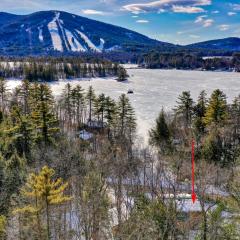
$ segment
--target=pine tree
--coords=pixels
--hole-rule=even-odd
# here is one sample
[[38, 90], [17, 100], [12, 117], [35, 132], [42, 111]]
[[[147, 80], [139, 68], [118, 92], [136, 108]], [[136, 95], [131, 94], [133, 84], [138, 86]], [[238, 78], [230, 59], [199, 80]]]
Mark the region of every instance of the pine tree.
[[205, 159], [210, 162], [213, 162], [222, 164], [225, 159], [223, 159], [224, 148], [222, 142], [221, 136], [219, 130], [215, 128], [213, 128], [204, 141], [203, 147], [202, 149], [202, 153]]
[[30, 113], [30, 108], [29, 104], [30, 92], [31, 87], [30, 86], [30, 82], [27, 80], [23, 80], [23, 81], [19, 89], [19, 97], [20, 97], [23, 108], [23, 112], [25, 115]]
[[78, 85], [72, 90], [72, 100], [75, 111], [76, 116], [77, 126], [79, 128], [83, 122], [83, 112], [85, 108], [85, 99], [83, 91], [85, 91], [80, 87], [82, 86]]
[[0, 111], [4, 114], [6, 106], [6, 102], [8, 93], [7, 84], [6, 86], [6, 81], [2, 78], [0, 78]]
[[122, 67], [120, 67], [118, 68], [117, 77], [118, 75], [117, 80], [120, 81], [125, 81], [129, 76], [127, 73], [126, 69]]
[[217, 124], [219, 124], [226, 120], [228, 115], [227, 110], [227, 105], [226, 96], [223, 92], [218, 89], [212, 93], [206, 112], [206, 116], [204, 117], [204, 121], [206, 125]]
[[52, 136], [59, 130], [56, 126], [57, 121], [54, 115], [54, 102], [53, 98], [52, 93], [48, 85], [44, 84], [34, 84], [31, 94], [31, 110], [32, 108], [31, 116], [33, 123], [36, 128], [36, 132], [37, 134], [36, 138], [37, 142], [42, 141], [46, 144], [51, 143], [53, 139]]
[[238, 139], [240, 143], [240, 133], [239, 135], [240, 131], [240, 94], [239, 96], [235, 98], [232, 105], [231, 106], [231, 120], [233, 124], [234, 131], [233, 136], [234, 134], [234, 137], [238, 138]]
[[118, 118], [118, 122], [119, 134], [122, 136], [127, 136], [131, 137], [134, 133], [136, 129], [136, 123], [135, 114], [133, 109], [131, 105], [129, 100], [125, 94], [124, 94], [119, 97], [119, 99], [117, 108]]
[[170, 144], [170, 131], [166, 121], [165, 113], [163, 109], [162, 110], [159, 116], [156, 121], [156, 126], [152, 129], [150, 131], [150, 143], [155, 146], [160, 147], [161, 150], [166, 149], [164, 148]]
[[95, 111], [94, 112], [98, 119], [98, 121], [101, 121], [102, 128], [103, 128], [104, 122], [105, 109], [106, 109], [105, 95], [103, 94], [101, 94], [95, 99], [94, 106], [95, 104], [94, 109]]
[[107, 122], [109, 126], [113, 126], [114, 124], [115, 121], [116, 123], [116, 119], [117, 107], [115, 101], [110, 98], [111, 97], [106, 97], [105, 100], [105, 116], [104, 116], [107, 121]]
[[89, 117], [88, 121], [92, 121], [92, 117], [93, 107], [94, 102], [96, 98], [96, 96], [94, 90], [92, 86], [90, 86], [87, 93], [86, 98], [88, 104], [89, 116]]
[[[15, 210], [16, 213], [34, 214], [38, 218], [37, 221], [40, 221], [39, 216], [43, 216], [46, 214], [47, 238], [49, 240], [51, 239], [51, 227], [50, 223], [51, 213], [51, 207], [55, 206], [59, 206], [71, 200], [71, 198], [64, 193], [68, 187], [68, 183], [64, 183], [61, 178], [55, 179], [54, 178], [55, 171], [45, 165], [38, 174], [32, 174], [30, 175], [26, 184], [22, 191], [23, 196], [29, 204]], [[41, 226], [41, 222], [38, 222], [39, 226]]]
[[117, 127], [115, 135], [115, 140], [117, 140], [117, 144], [120, 144], [121, 147], [125, 146], [124, 147], [124, 148], [128, 153], [129, 158], [132, 159], [133, 155], [133, 147], [132, 149], [133, 143], [133, 139], [135, 135], [136, 131], [136, 119], [134, 110], [131, 105], [129, 100], [126, 96], [125, 94], [124, 94], [119, 97], [119, 100], [117, 106], [117, 114], [116, 119], [117, 117]]
[[66, 84], [64, 90], [63, 88], [63, 92], [61, 96], [61, 100], [62, 106], [65, 111], [64, 116], [65, 114], [64, 118], [68, 121], [67, 122], [70, 127], [72, 124], [73, 105], [73, 99], [72, 88], [70, 84]]
[[194, 103], [192, 97], [191, 99], [191, 95], [189, 91], [188, 92], [184, 91], [178, 98], [177, 105], [178, 103], [178, 105], [175, 110], [176, 114], [182, 118], [185, 126], [189, 127], [191, 125], [193, 113], [193, 107]]
[[13, 106], [11, 110], [11, 117], [13, 124], [13, 126], [6, 131], [5, 131], [8, 135], [12, 137], [12, 140], [17, 151], [20, 156], [25, 156], [28, 158], [30, 158], [31, 149], [33, 145], [33, 140], [34, 136], [33, 127], [30, 117], [27, 115], [22, 115], [21, 111], [20, 111], [19, 107], [15, 106]]
[[11, 154], [7, 159], [6, 156], [0, 155], [0, 178], [1, 176], [0, 185], [0, 215], [3, 214], [7, 214], [11, 205], [11, 201], [12, 196], [18, 194], [20, 188], [24, 182], [25, 179], [26, 163], [25, 159], [20, 157], [19, 156], [15, 150], [14, 149], [12, 153]]
[[207, 102], [206, 95], [207, 95], [205, 91], [202, 91], [199, 96], [198, 101], [195, 107], [194, 108], [194, 125], [196, 129], [197, 133], [203, 134], [205, 130], [206, 125], [204, 121], [205, 113], [206, 115]]

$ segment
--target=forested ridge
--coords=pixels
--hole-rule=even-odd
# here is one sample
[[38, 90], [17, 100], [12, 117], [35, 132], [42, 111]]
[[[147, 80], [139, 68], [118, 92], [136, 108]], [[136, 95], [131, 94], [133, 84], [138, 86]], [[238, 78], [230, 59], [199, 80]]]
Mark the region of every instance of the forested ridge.
[[240, 53], [234, 53], [229, 57], [219, 56], [221, 57], [216, 57], [204, 58], [200, 55], [196, 53], [192, 53], [187, 51], [171, 53], [165, 53], [154, 51], [144, 54], [138, 58], [138, 63], [143, 66], [147, 68], [154, 69], [193, 69], [191, 70], [198, 69], [210, 71], [218, 70], [225, 71], [233, 71], [240, 72]]
[[70, 57], [54, 58], [48, 57], [50, 58], [12, 58], [8, 59], [3, 57], [0, 62], [0, 77], [7, 78], [16, 78], [27, 79], [31, 82], [40, 81], [44, 81], [48, 82], [53, 81], [57, 81], [60, 79], [85, 78], [106, 77], [119, 77], [120, 80], [122, 76], [125, 80], [126, 74], [124, 68], [117, 63], [112, 63], [111, 61], [95, 58], [84, 58]]
[[[209, 98], [203, 90], [200, 94], [198, 100], [194, 103], [190, 92], [183, 92], [176, 101], [176, 105], [171, 114], [165, 112], [163, 108], [149, 134], [149, 146], [144, 146], [138, 141], [135, 111], [126, 95], [121, 95], [117, 101], [103, 94], [97, 95], [92, 87], [83, 90], [80, 85], [73, 87], [68, 83], [58, 98], [54, 98], [50, 87], [46, 84], [24, 80], [20, 86], [10, 92], [7, 88], [6, 81], [2, 78], [0, 82], [0, 231], [0, 239], [67, 239], [99, 240], [104, 239], [132, 240], [173, 239], [234, 240], [239, 238], [239, 218], [240, 214], [239, 181], [240, 174], [239, 170], [240, 112], [240, 97], [236, 97], [232, 103], [227, 103], [226, 96], [221, 90], [215, 90]], [[187, 206], [191, 192], [191, 169], [189, 164], [191, 156], [191, 142], [194, 138], [196, 142], [196, 190], [198, 201], [196, 210], [188, 211]]]

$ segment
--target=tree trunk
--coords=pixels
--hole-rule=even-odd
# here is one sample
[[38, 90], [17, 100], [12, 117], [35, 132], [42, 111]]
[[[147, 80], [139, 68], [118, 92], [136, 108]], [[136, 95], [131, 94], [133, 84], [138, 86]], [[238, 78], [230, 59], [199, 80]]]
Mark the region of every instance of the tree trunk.
[[46, 211], [47, 225], [47, 239], [50, 240], [51, 239], [50, 226], [50, 219], [49, 210], [49, 206], [47, 196], [46, 197]]

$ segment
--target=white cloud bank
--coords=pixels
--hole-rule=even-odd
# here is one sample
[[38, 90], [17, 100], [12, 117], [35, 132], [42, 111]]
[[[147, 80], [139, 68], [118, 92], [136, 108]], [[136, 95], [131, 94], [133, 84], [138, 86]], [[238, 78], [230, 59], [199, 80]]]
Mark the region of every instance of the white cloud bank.
[[195, 23], [199, 24], [206, 28], [212, 26], [214, 22], [214, 20], [212, 19], [207, 19], [208, 16], [206, 15], [202, 15], [204, 16], [200, 16], [196, 18]]
[[142, 20], [138, 20], [135, 22], [140, 23], [150, 23], [148, 22], [150, 21], [146, 20], [140, 19]]
[[218, 28], [220, 31], [225, 31], [229, 30], [230, 26], [231, 25], [223, 24], [221, 25], [219, 25]]
[[91, 9], [86, 9], [82, 11], [83, 14], [88, 15], [105, 15], [105, 13], [104, 12]]
[[203, 6], [211, 5], [212, 1], [210, 0], [161, 0], [157, 1], [153, 1], [148, 3], [140, 3], [130, 4], [123, 6], [123, 10], [129, 11], [136, 14], [138, 13], [147, 12], [159, 12], [159, 10], [164, 11], [169, 11], [181, 13], [195, 13], [204, 12]]

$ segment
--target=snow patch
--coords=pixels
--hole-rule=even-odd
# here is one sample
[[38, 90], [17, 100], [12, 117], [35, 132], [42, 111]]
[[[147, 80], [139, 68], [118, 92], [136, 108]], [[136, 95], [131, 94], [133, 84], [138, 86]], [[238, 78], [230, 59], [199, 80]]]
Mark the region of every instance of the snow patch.
[[31, 27], [29, 28], [28, 29], [27, 27], [26, 32], [31, 33]]
[[42, 27], [38, 27], [39, 33], [39, 38], [40, 42], [43, 42], [44, 38], [43, 40], [43, 32]]
[[66, 34], [65, 30], [62, 26], [62, 24], [64, 24], [63, 20], [58, 19], [58, 24], [60, 28], [62, 33], [62, 37], [66, 47], [68, 51], [72, 51], [71, 50], [69, 47], [68, 42], [65, 36], [65, 32]]
[[97, 48], [101, 51], [103, 51], [104, 47], [105, 41], [104, 39], [100, 38], [100, 44]]
[[95, 46], [91, 41], [84, 33], [77, 30], [76, 29], [77, 32], [86, 43], [90, 49], [97, 52], [102, 52], [98, 49], [99, 48]]
[[58, 29], [57, 23], [59, 19], [60, 14], [61, 13], [57, 12], [56, 11], [55, 16], [52, 21], [48, 24], [48, 28], [51, 35], [53, 46], [55, 51], [56, 50], [63, 52], [62, 40], [61, 39]]
[[121, 49], [121, 46], [117, 45], [115, 45], [112, 47], [107, 49], [107, 51], [113, 51]]
[[71, 47], [71, 50], [76, 52], [79, 51], [86, 51], [86, 50], [73, 35], [69, 30], [65, 29], [66, 34], [67, 38], [68, 41]]
[[86, 131], [87, 130], [82, 130], [81, 132], [80, 130], [79, 136], [81, 139], [87, 141], [93, 138], [93, 134]]

